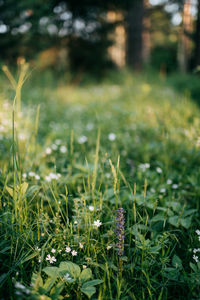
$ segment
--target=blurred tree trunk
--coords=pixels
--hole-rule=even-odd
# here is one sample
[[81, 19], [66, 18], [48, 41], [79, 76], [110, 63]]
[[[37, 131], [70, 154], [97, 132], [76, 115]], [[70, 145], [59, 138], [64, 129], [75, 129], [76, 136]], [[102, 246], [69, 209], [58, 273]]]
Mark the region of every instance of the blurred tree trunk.
[[195, 67], [196, 67], [200, 66], [200, 0], [198, 0], [197, 9], [197, 15], [196, 28], [195, 37], [194, 42], [195, 40]]
[[151, 44], [150, 31], [150, 27], [151, 25], [148, 10], [150, 6], [149, 4], [149, 0], [144, 0], [144, 8], [143, 25], [142, 42], [142, 57], [143, 63], [148, 64], [150, 61], [150, 56]]
[[191, 6], [191, 2], [190, 0], [186, 0], [186, 1], [183, 8], [183, 20], [181, 28], [180, 37], [178, 48], [178, 59], [179, 67], [180, 71], [184, 73], [187, 72], [188, 68], [189, 61], [191, 53], [191, 37], [188, 35], [191, 35], [192, 31], [192, 19], [190, 11]]
[[127, 38], [126, 43], [127, 41], [126, 50], [126, 55], [127, 65], [132, 68], [138, 70], [142, 69], [143, 55], [143, 43], [142, 39], [143, 29], [144, 5], [144, 0], [132, 0], [128, 8], [126, 22], [127, 20]]

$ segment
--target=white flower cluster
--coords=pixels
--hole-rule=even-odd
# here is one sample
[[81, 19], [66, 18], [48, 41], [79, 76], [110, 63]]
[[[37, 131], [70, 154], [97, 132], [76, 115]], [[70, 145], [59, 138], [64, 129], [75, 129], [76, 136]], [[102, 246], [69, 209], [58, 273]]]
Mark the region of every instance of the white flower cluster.
[[62, 141], [59, 139], [57, 139], [51, 146], [47, 147], [45, 151], [46, 155], [50, 155], [52, 152], [53, 151], [59, 151], [61, 153], [66, 153], [67, 151], [67, 147], [65, 145], [61, 145]]
[[80, 144], [83, 144], [87, 142], [88, 140], [88, 138], [87, 137], [83, 135], [84, 136], [80, 136], [78, 139], [78, 143]]
[[70, 253], [71, 251], [72, 256], [77, 256], [77, 251], [73, 250], [70, 250], [72, 249], [68, 246], [66, 246], [65, 251], [66, 253]]
[[150, 164], [148, 163], [143, 163], [145, 164], [140, 164], [139, 166], [139, 170], [140, 168], [143, 172], [147, 171], [145, 170], [150, 168]]
[[31, 178], [35, 178], [36, 180], [40, 180], [40, 176], [34, 172], [32, 171], [28, 172], [30, 173], [23, 173], [22, 175], [23, 179], [26, 179], [27, 177]]
[[22, 295], [22, 293], [24, 293], [28, 295], [29, 293], [30, 295], [30, 290], [25, 287], [24, 285], [19, 282], [16, 282], [15, 284], [15, 288], [18, 290], [15, 292], [17, 295]]
[[46, 176], [45, 179], [47, 182], [51, 182], [53, 180], [58, 180], [61, 176], [61, 174], [59, 173], [55, 174], [57, 173], [51, 173], [53, 172], [49, 173], [50, 174]]
[[[193, 249], [193, 254], [194, 252], [193, 257], [193, 258], [197, 264], [199, 261], [199, 257], [196, 255], [199, 251], [200, 253], [200, 248], [197, 248]], [[199, 242], [200, 240], [200, 230], [197, 230], [195, 231], [198, 236]]]

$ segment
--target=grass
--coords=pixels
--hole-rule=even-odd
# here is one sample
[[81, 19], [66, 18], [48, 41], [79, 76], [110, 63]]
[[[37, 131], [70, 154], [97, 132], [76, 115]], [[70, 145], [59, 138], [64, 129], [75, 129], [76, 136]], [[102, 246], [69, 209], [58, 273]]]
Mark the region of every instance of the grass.
[[0, 116], [0, 198], [1, 220], [0, 260], [1, 266], [0, 286], [2, 299], [160, 299], [199, 299], [200, 263], [195, 261], [193, 255], [198, 256], [199, 239], [196, 231], [199, 227], [199, 204], [200, 188], [199, 165], [200, 161], [199, 138], [200, 112], [198, 106], [186, 95], [180, 95], [158, 79], [153, 80], [144, 74], [119, 73], [101, 83], [74, 86], [57, 81], [52, 75], [46, 78], [41, 74], [34, 73], [28, 77], [26, 66], [22, 62], [21, 73], [12, 78], [9, 70], [5, 70], [12, 83], [1, 75]]

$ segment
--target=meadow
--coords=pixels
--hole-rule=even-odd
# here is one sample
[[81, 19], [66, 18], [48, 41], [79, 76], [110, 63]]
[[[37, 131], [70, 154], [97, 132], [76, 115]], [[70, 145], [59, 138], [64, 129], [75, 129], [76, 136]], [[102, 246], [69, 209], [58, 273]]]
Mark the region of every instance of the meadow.
[[200, 299], [200, 229], [199, 208], [200, 186], [200, 109], [187, 92], [179, 92], [174, 90], [159, 77], [146, 74], [132, 74], [126, 71], [122, 71], [106, 78], [101, 83], [69, 84], [63, 78], [60, 82], [52, 72], [44, 74], [34, 71], [30, 73], [26, 64], [21, 64], [21, 71], [13, 76], [6, 67], [0, 76], [0, 214], [1, 221], [0, 260], [1, 270], [0, 281], [1, 299], [96, 299], [100, 300], [113, 299], [133, 300]]

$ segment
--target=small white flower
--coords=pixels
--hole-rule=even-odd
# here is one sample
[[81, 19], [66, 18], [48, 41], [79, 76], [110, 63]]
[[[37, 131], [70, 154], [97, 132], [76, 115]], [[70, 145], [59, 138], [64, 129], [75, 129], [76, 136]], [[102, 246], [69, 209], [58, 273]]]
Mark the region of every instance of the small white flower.
[[198, 234], [196, 235], [200, 235], [200, 230], [196, 230], [195, 232]]
[[41, 256], [38, 260], [39, 263], [41, 263]]
[[77, 256], [77, 251], [74, 250], [71, 252], [72, 256]]
[[40, 176], [36, 174], [35, 177], [36, 180], [40, 180]]
[[37, 245], [35, 249], [38, 251], [42, 251], [41, 250]]
[[108, 136], [108, 138], [110, 141], [114, 141], [116, 138], [116, 134], [112, 133], [111, 132]]
[[65, 250], [65, 252], [70, 253], [71, 251], [71, 249], [68, 245]]
[[105, 176], [106, 178], [110, 178], [111, 176], [111, 174], [110, 173], [106, 173]]
[[51, 148], [54, 150], [57, 150], [58, 148], [59, 147], [55, 144], [52, 144]]
[[106, 249], [109, 250], [113, 247], [109, 245], [108, 245]]
[[92, 123], [88, 123], [86, 127], [87, 130], [90, 131], [94, 128], [94, 124]]
[[88, 138], [86, 136], [82, 136], [78, 138], [78, 143], [81, 144], [85, 144], [83, 143], [87, 142]]
[[64, 280], [68, 282], [69, 281], [73, 279], [71, 278], [69, 273], [66, 273], [64, 277], [63, 278]]
[[56, 139], [55, 143], [56, 145], [60, 145], [62, 141], [60, 139]]
[[198, 249], [193, 249], [193, 253], [195, 253], [200, 252], [200, 248], [196, 248]]
[[62, 153], [66, 153], [67, 151], [67, 150], [66, 146], [62, 145], [60, 148], [60, 152]]
[[55, 257], [53, 256], [51, 257], [49, 253], [46, 258], [47, 262], [48, 260], [50, 264], [51, 264], [57, 261]]
[[94, 206], [90, 205], [89, 208], [90, 211], [94, 211]]
[[97, 227], [97, 228], [101, 226], [102, 224], [103, 223], [99, 220], [95, 220], [97, 221], [94, 221], [93, 226]]
[[83, 244], [79, 242], [79, 246], [82, 250], [84, 248]]
[[51, 182], [51, 177], [50, 176], [46, 176], [45, 179], [47, 182]]
[[172, 180], [170, 179], [168, 179], [167, 182], [168, 185], [172, 184]]
[[27, 174], [31, 177], [35, 177], [35, 173], [31, 171]]
[[51, 154], [52, 153], [52, 149], [49, 147], [47, 147], [45, 151], [47, 155]]
[[157, 173], [161, 174], [162, 173], [162, 169], [159, 167], [156, 168]]
[[74, 224], [75, 225], [79, 224], [78, 223], [75, 219]]
[[166, 191], [166, 189], [165, 188], [161, 188], [160, 191], [161, 193], [165, 193]]
[[84, 270], [85, 269], [88, 267], [85, 265], [82, 266]]
[[22, 176], [24, 179], [27, 178], [27, 174], [25, 173], [23, 173]]
[[172, 187], [173, 189], [177, 189], [178, 188], [178, 184], [173, 184]]
[[56, 253], [56, 249], [53, 248], [51, 251], [52, 253]]
[[197, 264], [199, 260], [198, 257], [199, 256], [193, 255], [193, 258], [196, 262]]
[[155, 193], [155, 189], [153, 188], [152, 188], [149, 190], [153, 193]]

